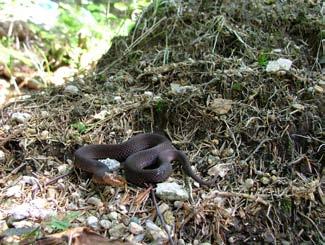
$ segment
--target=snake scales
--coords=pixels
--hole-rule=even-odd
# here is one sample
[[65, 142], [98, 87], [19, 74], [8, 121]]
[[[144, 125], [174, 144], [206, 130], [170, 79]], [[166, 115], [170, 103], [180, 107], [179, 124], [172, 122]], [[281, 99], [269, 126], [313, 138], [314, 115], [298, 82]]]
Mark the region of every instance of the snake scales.
[[168, 178], [172, 172], [172, 167], [171, 162], [174, 161], [181, 163], [184, 172], [202, 185], [210, 185], [215, 183], [216, 177], [208, 181], [202, 179], [194, 173], [186, 156], [182, 151], [177, 150], [167, 138], [161, 135], [155, 134], [139, 134], [120, 144], [94, 144], [81, 147], [75, 153], [75, 166], [92, 174], [94, 182], [106, 184], [106, 175], [109, 170], [107, 166], [98, 160], [108, 158], [115, 159], [123, 164], [124, 171], [126, 180], [129, 182], [139, 186], [143, 186], [147, 183], [155, 183], [162, 182]]

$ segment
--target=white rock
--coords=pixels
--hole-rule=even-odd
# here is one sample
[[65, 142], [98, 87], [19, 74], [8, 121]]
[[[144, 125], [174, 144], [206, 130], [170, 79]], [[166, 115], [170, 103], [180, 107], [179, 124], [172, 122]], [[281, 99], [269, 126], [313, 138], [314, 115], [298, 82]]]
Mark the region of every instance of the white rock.
[[323, 88], [324, 91], [325, 89], [325, 81], [324, 80], [320, 80], [318, 83], [319, 86]]
[[98, 113], [92, 116], [94, 119], [100, 120], [104, 120], [107, 115], [109, 115], [109, 112], [107, 110], [103, 110]]
[[4, 196], [7, 197], [13, 197], [17, 198], [21, 197], [23, 193], [22, 190], [23, 186], [20, 184], [10, 187], [5, 191]]
[[218, 176], [222, 177], [226, 176], [226, 175], [229, 170], [229, 169], [228, 165], [224, 164], [218, 164], [214, 166], [209, 169], [208, 172], [209, 176]]
[[113, 211], [114, 212], [110, 212], [107, 216], [109, 219], [113, 221], [118, 219], [118, 215], [119, 216], [117, 212]]
[[87, 203], [93, 205], [97, 207], [102, 207], [103, 205], [102, 201], [98, 198], [96, 197], [90, 197], [87, 201]]
[[86, 222], [89, 227], [96, 229], [98, 228], [98, 218], [94, 216], [90, 216], [88, 217]]
[[99, 161], [105, 164], [109, 170], [110, 171], [114, 171], [119, 169], [121, 164], [117, 160], [108, 158], [106, 159], [99, 159]]
[[254, 186], [254, 180], [250, 178], [249, 178], [247, 179], [246, 179], [244, 184], [245, 188], [249, 190], [251, 188]]
[[142, 226], [134, 222], [130, 222], [129, 226], [129, 230], [131, 233], [136, 235], [142, 233], [144, 229]]
[[11, 117], [11, 119], [19, 123], [25, 123], [31, 119], [31, 114], [22, 112], [15, 112], [17, 113], [13, 113]]
[[47, 111], [42, 110], [41, 113], [41, 117], [46, 118], [50, 117], [49, 116], [49, 112]]
[[184, 202], [180, 201], [175, 201], [174, 204], [175, 207], [178, 208], [182, 208], [184, 204]]
[[78, 192], [73, 192], [71, 195], [72, 199], [74, 200], [78, 200], [80, 197], [80, 193]]
[[183, 86], [179, 84], [175, 83], [172, 83], [170, 84], [172, 93], [177, 94], [183, 94], [194, 91], [197, 89], [193, 86]]
[[52, 207], [47, 207], [51, 205], [44, 199], [40, 198], [36, 198], [28, 202], [22, 203], [24, 204], [14, 206], [11, 210], [7, 211], [9, 212], [7, 213], [15, 219], [33, 218], [36, 219], [44, 219], [50, 216], [52, 216], [56, 215], [56, 213]]
[[160, 213], [163, 213], [169, 209], [169, 205], [165, 203], [161, 203], [163, 204], [159, 205], [159, 209]]
[[146, 97], [153, 97], [154, 96], [153, 92], [149, 91], [145, 91], [144, 94]]
[[314, 88], [315, 92], [323, 94], [321, 93], [324, 93], [324, 88], [318, 85], [315, 85]]
[[24, 220], [20, 221], [14, 222], [11, 224], [16, 228], [32, 227], [37, 226], [38, 228], [39, 224], [29, 221], [25, 220]]
[[0, 163], [3, 163], [5, 160], [5, 152], [1, 150], [0, 151]]
[[111, 238], [120, 238], [125, 235], [126, 231], [127, 231], [127, 227], [123, 224], [118, 224], [114, 226], [109, 230], [109, 234], [111, 235]]
[[168, 237], [165, 231], [164, 231], [150, 220], [147, 220], [146, 223], [146, 229], [148, 234], [150, 238], [159, 244], [168, 240]]
[[67, 173], [70, 169], [70, 165], [66, 164], [59, 164], [57, 168], [59, 173], [59, 174], [63, 174]]
[[36, 185], [37, 187], [39, 183], [38, 179], [32, 176], [23, 176], [21, 182], [21, 183], [26, 184], [28, 184], [36, 187]]
[[40, 137], [43, 141], [44, 140], [48, 139], [49, 135], [49, 131], [47, 130], [43, 130], [40, 135]]
[[120, 103], [122, 100], [121, 96], [114, 96], [113, 100], [117, 103]]
[[0, 220], [0, 233], [1, 233], [6, 230], [8, 229], [8, 228], [7, 224], [5, 220]]
[[102, 219], [103, 220], [100, 220], [99, 224], [101, 224], [99, 225], [105, 229], [110, 229], [112, 226], [112, 222], [106, 219]]
[[293, 103], [292, 106], [294, 109], [300, 110], [304, 110], [305, 109], [304, 105], [297, 103]]
[[67, 85], [64, 90], [63, 93], [66, 94], [75, 95], [79, 93], [79, 91], [78, 87], [77, 87], [73, 85]]
[[189, 196], [186, 190], [181, 186], [176, 183], [172, 182], [173, 183], [161, 183], [157, 184], [156, 193], [159, 198], [166, 200], [186, 200], [190, 197]]
[[269, 61], [267, 65], [266, 70], [268, 72], [276, 72], [280, 70], [282, 70], [289, 71], [291, 67], [292, 63], [292, 61], [288, 59], [280, 58], [278, 60], [274, 61]]

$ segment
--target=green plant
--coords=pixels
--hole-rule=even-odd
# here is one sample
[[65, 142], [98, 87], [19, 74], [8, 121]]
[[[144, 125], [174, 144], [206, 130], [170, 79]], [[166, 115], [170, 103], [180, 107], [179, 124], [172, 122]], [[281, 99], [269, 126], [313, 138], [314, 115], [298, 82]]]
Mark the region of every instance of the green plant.
[[237, 82], [234, 82], [232, 85], [232, 90], [238, 91], [238, 92], [242, 91], [243, 87], [241, 83]]
[[76, 122], [78, 123], [75, 123], [71, 125], [72, 127], [73, 128], [77, 130], [80, 134], [85, 133], [87, 129], [87, 127], [84, 123], [80, 122]]
[[67, 215], [60, 219], [56, 217], [52, 217], [50, 221], [45, 225], [47, 225], [51, 228], [56, 231], [63, 231], [70, 227], [72, 221], [73, 221], [79, 216], [79, 212], [68, 212]]
[[156, 106], [156, 110], [157, 112], [161, 112], [167, 107], [167, 103], [166, 102], [162, 100], [158, 100]]
[[267, 64], [269, 59], [268, 60], [268, 55], [263, 52], [259, 54], [258, 59], [258, 64], [262, 67], [266, 67]]

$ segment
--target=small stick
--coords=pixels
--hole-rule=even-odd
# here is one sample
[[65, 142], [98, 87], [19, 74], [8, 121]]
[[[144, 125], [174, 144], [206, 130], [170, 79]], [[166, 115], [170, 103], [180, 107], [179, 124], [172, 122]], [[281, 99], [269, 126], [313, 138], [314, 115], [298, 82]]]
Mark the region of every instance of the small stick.
[[169, 242], [172, 245], [174, 245], [175, 244], [169, 232], [166, 224], [164, 220], [164, 218], [161, 213], [157, 204], [157, 203], [154, 191], [152, 188], [151, 190], [150, 190], [153, 202], [157, 212], [157, 214], [166, 232], [168, 236]]
[[49, 185], [54, 183], [60, 179], [65, 177], [71, 174], [73, 171], [68, 171], [70, 172], [57, 176], [54, 178], [45, 183], [45, 186]]

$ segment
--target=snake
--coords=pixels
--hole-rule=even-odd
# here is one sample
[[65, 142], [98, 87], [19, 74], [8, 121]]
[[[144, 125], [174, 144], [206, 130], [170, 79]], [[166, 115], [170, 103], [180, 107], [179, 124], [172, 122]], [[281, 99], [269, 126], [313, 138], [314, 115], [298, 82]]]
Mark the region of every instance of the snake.
[[164, 182], [172, 173], [172, 162], [175, 161], [180, 163], [185, 173], [201, 185], [211, 185], [216, 182], [217, 176], [208, 181], [203, 179], [194, 173], [185, 153], [175, 148], [170, 140], [163, 135], [152, 133], [143, 133], [132, 137], [128, 140], [119, 144], [92, 144], [83, 146], [75, 151], [75, 157], [74, 166], [92, 174], [92, 180], [96, 183], [107, 184], [107, 175], [110, 171], [108, 167], [104, 163], [99, 161], [99, 159], [114, 159], [120, 162], [123, 169], [126, 181], [138, 186], [144, 186], [147, 184]]

